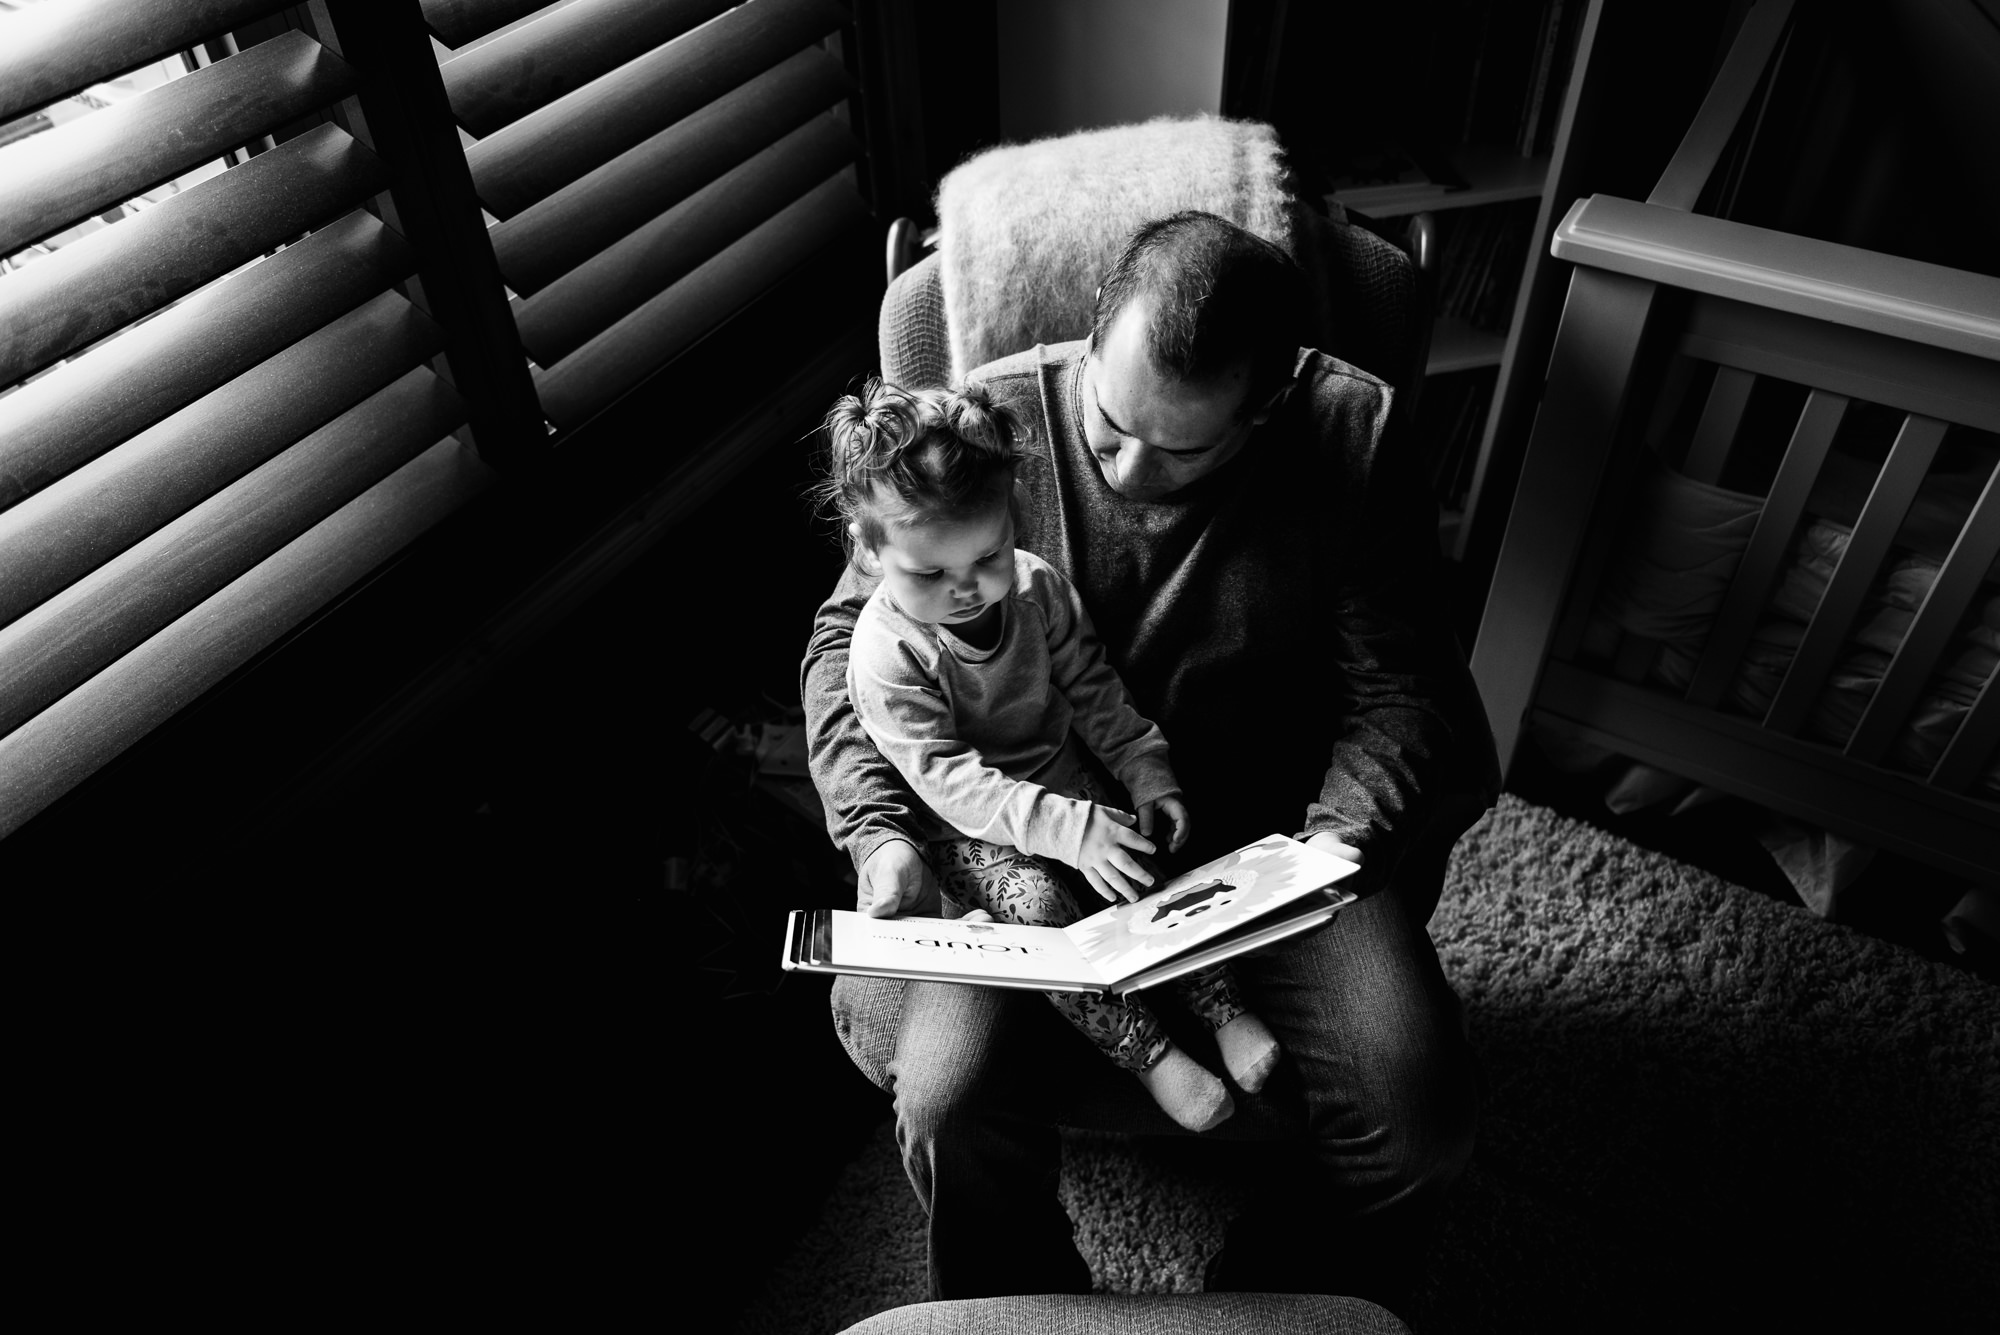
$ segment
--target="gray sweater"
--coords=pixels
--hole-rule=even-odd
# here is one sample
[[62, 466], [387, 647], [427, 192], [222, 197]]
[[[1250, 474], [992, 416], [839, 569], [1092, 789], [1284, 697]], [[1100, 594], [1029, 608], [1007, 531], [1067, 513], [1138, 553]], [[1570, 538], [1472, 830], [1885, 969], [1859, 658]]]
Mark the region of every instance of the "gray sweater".
[[1167, 760], [1167, 744], [1158, 727], [1139, 715], [1106, 658], [1075, 588], [1058, 572], [1028, 551], [1016, 552], [1016, 585], [1001, 605], [1002, 631], [991, 648], [977, 649], [944, 627], [913, 620], [880, 585], [863, 608], [853, 632], [848, 665], [849, 696], [867, 735], [934, 813], [961, 834], [1076, 864], [1091, 803], [1071, 797], [1075, 757], [1067, 753], [1071, 728], [1124, 785], [1135, 805], [1180, 791]]
[[[1191, 865], [1272, 833], [1332, 833], [1364, 850], [1367, 887], [1384, 878], [1449, 797], [1453, 825], [1492, 802], [1499, 782], [1490, 729], [1447, 617], [1434, 500], [1409, 450], [1383, 447], [1390, 391], [1376, 378], [1312, 349], [1300, 353], [1297, 388], [1232, 461], [1164, 501], [1127, 501], [1105, 484], [1085, 444], [1081, 388], [1082, 342], [1037, 348], [990, 364], [974, 373], [1027, 428], [1035, 457], [1022, 470], [1031, 498], [1016, 541], [1066, 574], [1089, 608], [1107, 653], [1139, 709], [1168, 736], [1195, 833], [1181, 856]], [[851, 567], [817, 615], [802, 672], [811, 772], [827, 806], [830, 834], [859, 867], [884, 840], [934, 838], [938, 823], [864, 733], [846, 696], [848, 638], [873, 583]]]

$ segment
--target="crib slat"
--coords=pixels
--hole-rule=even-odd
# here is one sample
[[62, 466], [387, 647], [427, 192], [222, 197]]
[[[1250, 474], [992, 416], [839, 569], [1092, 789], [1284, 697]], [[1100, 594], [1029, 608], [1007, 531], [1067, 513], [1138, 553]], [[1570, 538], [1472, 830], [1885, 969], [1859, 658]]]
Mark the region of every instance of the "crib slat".
[[[1677, 353], [1670, 356], [1662, 372], [1641, 439], [1646, 449], [1614, 449], [1606, 466], [1596, 508], [1606, 513], [1625, 513], [1637, 488], [1648, 454], [1660, 456], [1660, 448], [1704, 366], [1695, 359]], [[1567, 662], [1576, 659], [1595, 610], [1600, 576], [1617, 551], [1622, 534], [1621, 525], [1591, 524], [1575, 564], [1578, 587], [1567, 601], [1548, 651], [1550, 656]], [[1655, 659], [1646, 658], [1639, 676], [1622, 679], [1639, 680]]]
[[1870, 763], [1879, 762], [1900, 730], [1919, 692], [1932, 675], [1947, 644], [2000, 552], [2000, 468], [1995, 468], [1890, 664], [1881, 684], [1863, 714], [1846, 749], [1848, 755]]
[[1948, 424], [1936, 419], [1912, 414], [1907, 416], [1858, 520], [1847, 547], [1764, 720], [1764, 727], [1787, 735], [1798, 732], [1830, 676], [1838, 652], [1931, 463]]
[[1976, 776], [1985, 768], [2000, 742], [2000, 671], [1988, 679], [1956, 734], [1930, 775], [1929, 784], [1940, 790], [1957, 793], [1969, 787]]
[[1788, 557], [1811, 491], [1850, 401], [1844, 396], [1816, 390], [1808, 397], [1748, 544], [1712, 626], [1685, 699], [1705, 708], [1717, 705], [1730, 683], [1771, 591]]
[[1701, 418], [1689, 447], [1682, 472], [1693, 481], [1711, 484], [1718, 482], [1736, 437], [1748, 399], [1757, 379], [1755, 375], [1731, 366], [1719, 365]]
[[1697, 360], [1677, 351], [1668, 361], [1643, 437], [1646, 446], [1657, 451], [1678, 414], [1700, 364]]

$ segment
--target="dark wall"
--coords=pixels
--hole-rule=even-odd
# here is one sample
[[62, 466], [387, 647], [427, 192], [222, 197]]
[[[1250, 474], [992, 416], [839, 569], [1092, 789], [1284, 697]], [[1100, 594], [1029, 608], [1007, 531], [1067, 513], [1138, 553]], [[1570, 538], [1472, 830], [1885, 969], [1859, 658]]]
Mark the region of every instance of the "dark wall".
[[1732, 186], [1711, 204], [1727, 217], [1792, 233], [1988, 274], [2000, 274], [2000, 249], [1991, 240], [2000, 217], [2000, 23], [1975, 0], [1834, 0], [1801, 8], [1794, 35], [1770, 86], [1766, 114], [1736, 163]]

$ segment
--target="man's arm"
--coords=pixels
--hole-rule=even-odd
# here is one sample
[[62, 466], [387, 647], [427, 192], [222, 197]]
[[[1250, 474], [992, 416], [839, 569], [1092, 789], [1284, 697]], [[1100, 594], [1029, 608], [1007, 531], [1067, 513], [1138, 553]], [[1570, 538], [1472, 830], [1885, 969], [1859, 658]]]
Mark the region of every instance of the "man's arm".
[[823, 801], [830, 838], [852, 858], [859, 879], [858, 894], [861, 910], [887, 913], [923, 907], [935, 899], [936, 889], [917, 854], [930, 828], [928, 813], [862, 729], [848, 696], [846, 674], [853, 626], [875, 583], [849, 564], [828, 600], [818, 609], [801, 672], [801, 696], [806, 718], [809, 771]]
[[1375, 884], [1391, 874], [1409, 842], [1434, 819], [1442, 792], [1481, 788], [1487, 804], [1497, 783], [1483, 710], [1451, 628], [1436, 529], [1436, 507], [1406, 441], [1381, 441], [1381, 416], [1357, 414], [1344, 425], [1360, 446], [1350, 457], [1349, 489], [1332, 517], [1337, 544], [1335, 592], [1328, 608], [1332, 704], [1341, 720], [1320, 792], [1308, 808], [1301, 838], [1340, 843], [1361, 854]]

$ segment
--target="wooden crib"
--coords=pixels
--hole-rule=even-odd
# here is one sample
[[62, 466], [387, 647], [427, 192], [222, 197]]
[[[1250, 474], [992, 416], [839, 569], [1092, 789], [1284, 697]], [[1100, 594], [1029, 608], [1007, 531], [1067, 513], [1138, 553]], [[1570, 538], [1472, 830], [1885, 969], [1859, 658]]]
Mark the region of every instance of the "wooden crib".
[[[2000, 280], [1758, 228], [1691, 212], [1781, 35], [1788, 5], [1760, 5], [1750, 16], [1682, 148], [1646, 203], [1601, 196], [1577, 202], [1556, 230], [1551, 252], [1576, 266], [1471, 663], [1507, 766], [1531, 723], [1551, 722], [1594, 743], [1789, 816], [1985, 884], [2000, 882], [2000, 673], [1966, 684], [2000, 621]], [[1679, 612], [1679, 644], [1664, 644], [1605, 614], [1616, 584], [1634, 567], [1635, 533], [1661, 541], [1660, 475], [1678, 487], [1744, 506], [1741, 541], [1703, 571], [1713, 593]], [[1838, 538], [1798, 626], [1778, 624], [1775, 593], [1796, 583], [1808, 531]], [[1949, 480], [1963, 500], [1929, 558], [1912, 553], [1913, 513]], [[1834, 482], [1866, 464], [1852, 514], [1827, 517]], [[1913, 579], [1918, 596], [1893, 620], [1879, 615], [1885, 588]], [[1886, 653], [1861, 647], [1886, 624], [1903, 628]], [[1933, 704], [1947, 688], [1964, 702], [1941, 715]], [[1873, 662], [1857, 688], [1847, 665]], [[1915, 744], [1920, 699], [1929, 741]], [[1854, 702], [1837, 721], [1836, 689]], [[1688, 548], [1714, 535], [1682, 533]]]

